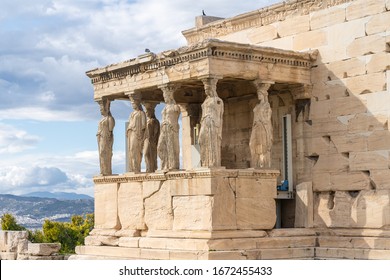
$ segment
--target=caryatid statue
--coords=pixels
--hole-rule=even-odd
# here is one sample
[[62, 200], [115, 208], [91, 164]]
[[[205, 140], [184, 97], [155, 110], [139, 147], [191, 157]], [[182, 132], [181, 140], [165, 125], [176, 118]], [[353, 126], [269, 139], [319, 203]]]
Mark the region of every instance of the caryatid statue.
[[127, 133], [128, 162], [128, 172], [140, 172], [141, 170], [142, 153], [143, 147], [144, 135], [146, 127], [146, 115], [142, 108], [141, 101], [140, 97], [135, 94], [130, 94], [129, 98], [134, 111], [130, 115], [126, 133]]
[[206, 98], [202, 105], [202, 109], [201, 126], [199, 136], [201, 167], [217, 167], [221, 166], [221, 154], [222, 132], [224, 105], [222, 99], [218, 97], [216, 87], [218, 80], [214, 78], [206, 78], [202, 80], [206, 94]]
[[161, 160], [161, 169], [166, 170], [179, 169], [180, 165], [179, 156], [180, 151], [179, 136], [179, 127], [178, 120], [180, 113], [180, 107], [176, 104], [173, 95], [178, 86], [170, 85], [165, 85], [159, 88], [162, 88], [164, 100], [166, 104], [162, 112], [162, 121], [157, 149], [158, 156]]
[[145, 161], [146, 165], [146, 172], [155, 172], [157, 169], [157, 149], [158, 141], [160, 133], [160, 123], [155, 115], [155, 108], [157, 104], [156, 102], [143, 102], [144, 106], [146, 110], [146, 116], [147, 118], [143, 151]]
[[100, 175], [112, 175], [112, 167], [113, 143], [114, 139], [113, 134], [113, 130], [115, 125], [115, 121], [111, 114], [110, 109], [110, 100], [106, 99], [98, 100], [102, 117], [98, 125], [97, 138], [99, 156], [100, 166]]
[[258, 99], [259, 101], [253, 110], [253, 123], [252, 130], [249, 143], [251, 155], [251, 168], [271, 168], [271, 151], [273, 143], [273, 130], [271, 118], [272, 116], [272, 111], [268, 99], [268, 90], [273, 83], [265, 83], [258, 80], [253, 82], [256, 87]]

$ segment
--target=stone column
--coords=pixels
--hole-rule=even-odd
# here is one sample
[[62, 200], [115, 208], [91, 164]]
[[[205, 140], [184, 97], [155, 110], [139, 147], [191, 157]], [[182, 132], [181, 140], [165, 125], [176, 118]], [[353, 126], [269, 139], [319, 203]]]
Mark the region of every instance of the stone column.
[[113, 153], [112, 151], [114, 138], [113, 135], [113, 130], [115, 125], [115, 121], [111, 114], [110, 109], [110, 100], [105, 98], [97, 101], [100, 107], [102, 118], [98, 124], [97, 139], [99, 156], [100, 166], [100, 174], [104, 176], [107, 175], [112, 175], [112, 157]]
[[253, 110], [253, 124], [249, 143], [251, 155], [251, 168], [271, 168], [271, 151], [273, 143], [273, 130], [271, 118], [272, 116], [272, 111], [268, 99], [268, 91], [271, 86], [274, 82], [265, 82], [260, 80], [256, 80], [252, 82], [256, 88], [259, 101]]
[[143, 148], [144, 135], [146, 127], [146, 115], [142, 108], [141, 103], [141, 98], [139, 94], [131, 93], [129, 97], [131, 103], [134, 111], [130, 115], [126, 132], [127, 140], [128, 172], [135, 172], [137, 173], [141, 171], [142, 152]]
[[202, 79], [206, 95], [206, 98], [202, 105], [202, 109], [201, 126], [199, 136], [199, 141], [201, 157], [201, 163], [202, 167], [221, 167], [221, 149], [222, 135], [223, 121], [224, 105], [222, 99], [218, 97], [216, 87], [218, 80], [217, 78], [209, 77]]
[[155, 115], [155, 107], [160, 102], [143, 102], [146, 112], [147, 121], [146, 126], [144, 143], [143, 152], [146, 165], [146, 172], [150, 173], [157, 171], [157, 146], [160, 133], [160, 123]]
[[174, 93], [178, 88], [178, 86], [170, 84], [166, 84], [159, 87], [163, 92], [164, 100], [166, 104], [162, 112], [162, 121], [157, 149], [157, 153], [161, 160], [161, 170], [172, 170], [179, 169], [180, 165], [180, 161], [179, 157], [180, 153], [179, 134], [179, 125], [178, 120], [180, 113], [180, 107], [176, 103], [174, 99]]

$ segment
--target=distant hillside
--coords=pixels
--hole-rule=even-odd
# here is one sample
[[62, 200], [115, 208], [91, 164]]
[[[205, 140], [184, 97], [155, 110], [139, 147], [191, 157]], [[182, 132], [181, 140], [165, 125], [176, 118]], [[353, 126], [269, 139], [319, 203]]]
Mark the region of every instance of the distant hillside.
[[0, 194], [0, 215], [7, 213], [13, 214], [16, 218], [18, 223], [28, 228], [40, 228], [46, 219], [64, 222], [70, 221], [70, 217], [74, 215], [83, 215], [94, 212], [94, 199], [84, 199], [62, 200], [51, 198], [29, 197], [18, 196], [6, 194]]
[[53, 192], [55, 193], [49, 192], [31, 192], [31, 193], [20, 195], [26, 197], [31, 197], [50, 198], [54, 198], [60, 200], [68, 200], [87, 199], [93, 199], [93, 198], [87, 195], [74, 193], [58, 192]]

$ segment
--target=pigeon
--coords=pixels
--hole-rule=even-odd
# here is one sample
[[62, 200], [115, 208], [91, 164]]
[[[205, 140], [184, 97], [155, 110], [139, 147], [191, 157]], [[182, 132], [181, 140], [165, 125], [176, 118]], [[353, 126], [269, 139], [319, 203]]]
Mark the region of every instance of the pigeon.
[[202, 12], [203, 16], [207, 16], [206, 15], [204, 11], [203, 9]]
[[150, 49], [146, 48], [145, 51], [146, 53], [150, 53], [151, 52]]

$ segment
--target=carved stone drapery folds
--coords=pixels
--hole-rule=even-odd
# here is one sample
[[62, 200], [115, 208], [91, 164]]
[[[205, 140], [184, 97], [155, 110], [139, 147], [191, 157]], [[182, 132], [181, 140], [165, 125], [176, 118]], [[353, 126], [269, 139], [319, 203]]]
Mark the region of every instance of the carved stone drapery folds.
[[167, 84], [160, 87], [163, 92], [164, 100], [166, 104], [162, 112], [162, 121], [157, 149], [158, 156], [161, 160], [161, 170], [168, 170], [179, 169], [180, 165], [179, 154], [180, 154], [179, 133], [179, 127], [178, 120], [180, 113], [180, 107], [176, 103], [173, 96], [175, 91], [178, 87], [174, 85]]
[[150, 173], [156, 171], [158, 167], [157, 166], [157, 149], [158, 141], [160, 133], [160, 123], [155, 115], [155, 108], [158, 103], [156, 102], [143, 102], [144, 106], [146, 110], [146, 115], [147, 119], [146, 126], [144, 143], [143, 152], [146, 165], [146, 172]]
[[146, 115], [142, 108], [141, 103], [140, 97], [132, 93], [129, 97], [134, 111], [131, 114], [129, 118], [129, 122], [126, 133], [127, 133], [127, 142], [128, 152], [128, 172], [141, 172], [142, 151], [144, 138], [144, 134], [146, 127]]
[[253, 123], [252, 130], [249, 143], [251, 155], [251, 168], [271, 168], [271, 152], [273, 141], [273, 130], [271, 118], [272, 116], [272, 111], [268, 99], [268, 90], [272, 84], [271, 82], [263, 82], [259, 80], [255, 80], [253, 83], [256, 88], [259, 101], [253, 110]]
[[115, 121], [111, 114], [110, 109], [110, 101], [106, 99], [98, 100], [102, 117], [98, 125], [97, 138], [99, 156], [100, 166], [100, 174], [105, 176], [106, 175], [112, 175], [112, 155], [113, 155], [112, 151], [114, 138], [113, 135], [113, 130], [115, 125]]
[[213, 78], [206, 78], [202, 80], [206, 94], [206, 98], [202, 105], [202, 109], [201, 126], [199, 136], [199, 141], [201, 157], [201, 167], [217, 167], [221, 166], [221, 154], [222, 132], [224, 105], [222, 99], [217, 96], [216, 86], [219, 79]]

